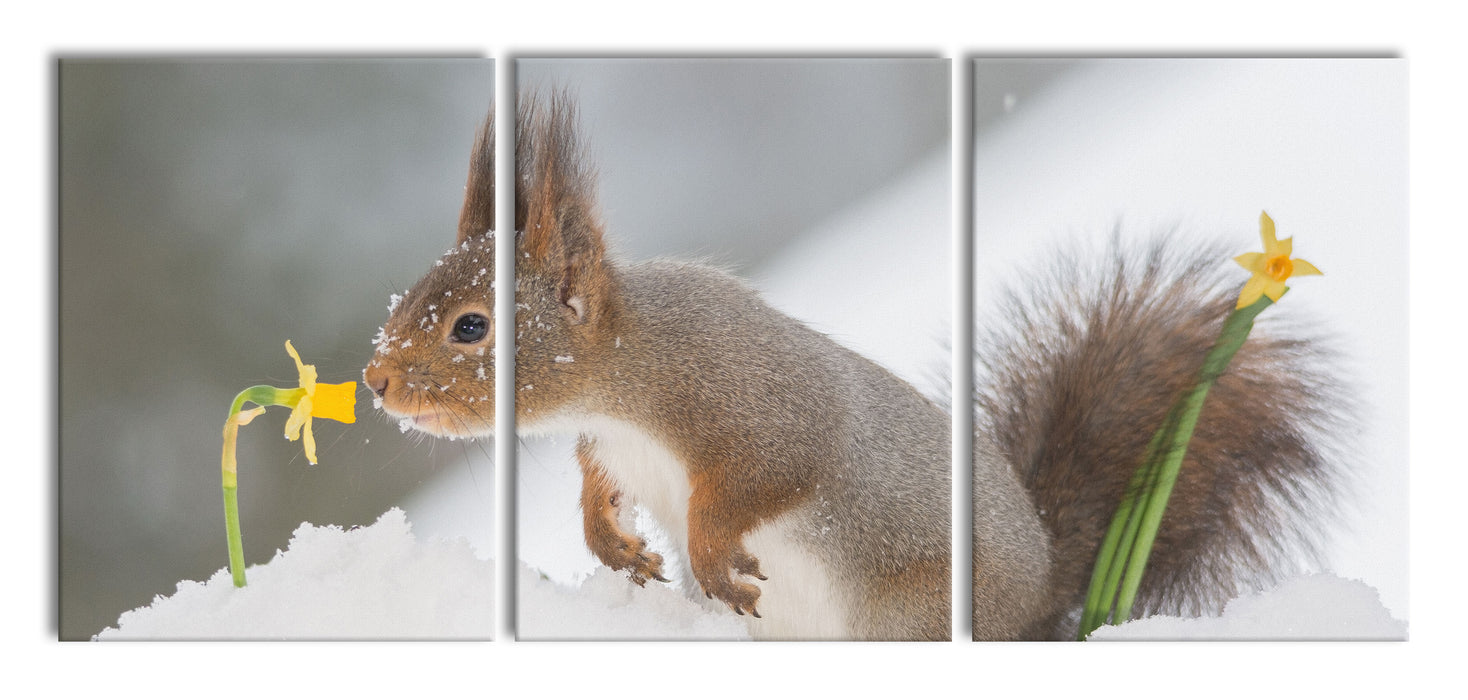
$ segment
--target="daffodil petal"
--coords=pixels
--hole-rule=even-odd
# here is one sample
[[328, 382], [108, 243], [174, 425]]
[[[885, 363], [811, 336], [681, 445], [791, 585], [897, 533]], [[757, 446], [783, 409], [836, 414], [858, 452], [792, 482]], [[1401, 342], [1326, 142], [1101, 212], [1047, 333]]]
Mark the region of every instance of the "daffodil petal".
[[312, 409], [312, 402], [309, 395], [301, 398], [292, 411], [285, 424], [285, 437], [292, 441], [299, 439], [302, 427], [308, 424]]
[[1242, 290], [1236, 308], [1241, 309], [1251, 305], [1257, 301], [1264, 293], [1265, 287], [1269, 280], [1267, 277], [1260, 275], [1255, 275], [1248, 280]]
[[285, 346], [287, 353], [291, 356], [299, 371], [303, 369], [304, 365], [290, 340], [288, 338], [285, 342]]
[[1292, 259], [1293, 267], [1293, 276], [1312, 275], [1324, 275], [1321, 271], [1312, 264], [1302, 259]]
[[290, 341], [286, 340], [285, 345], [287, 352], [291, 356], [297, 367], [300, 379], [299, 383], [309, 394], [314, 393], [317, 375], [317, 371], [314, 365], [308, 365], [303, 363]]
[[236, 425], [243, 426], [249, 424], [254, 418], [262, 414], [266, 411], [265, 407], [261, 406], [239, 412], [236, 417]]
[[316, 445], [312, 428], [312, 422], [309, 414], [305, 420], [302, 432], [304, 439], [304, 451], [309, 463], [312, 465], [317, 465], [316, 450]]
[[315, 417], [333, 420], [349, 424], [355, 422], [355, 392], [356, 382], [348, 382], [339, 384], [317, 384], [311, 415]]
[[1292, 237], [1277, 241], [1276, 248], [1273, 254], [1288, 257], [1292, 254]]
[[1270, 252], [1276, 245], [1276, 231], [1275, 224], [1272, 219], [1266, 212], [1261, 211], [1260, 223], [1261, 237], [1266, 253]]
[[1273, 301], [1278, 301], [1282, 295], [1287, 289], [1287, 285], [1283, 282], [1270, 279], [1266, 284], [1263, 291], [1264, 295], [1268, 297]]
[[1265, 254], [1256, 252], [1249, 252], [1235, 257], [1234, 261], [1247, 270], [1255, 274], [1262, 274], [1266, 258]]

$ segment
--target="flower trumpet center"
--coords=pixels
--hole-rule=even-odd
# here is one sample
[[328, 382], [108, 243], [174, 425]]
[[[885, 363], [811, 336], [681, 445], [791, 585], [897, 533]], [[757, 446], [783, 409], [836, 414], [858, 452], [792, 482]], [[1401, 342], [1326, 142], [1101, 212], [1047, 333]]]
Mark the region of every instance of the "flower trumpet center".
[[356, 382], [348, 382], [340, 384], [317, 384], [311, 411], [312, 416], [318, 418], [324, 418], [344, 423], [353, 423], [355, 419], [354, 411]]
[[1290, 258], [1284, 255], [1269, 258], [1264, 267], [1264, 272], [1273, 279], [1279, 282], [1284, 282], [1291, 276], [1294, 270], [1294, 266]]

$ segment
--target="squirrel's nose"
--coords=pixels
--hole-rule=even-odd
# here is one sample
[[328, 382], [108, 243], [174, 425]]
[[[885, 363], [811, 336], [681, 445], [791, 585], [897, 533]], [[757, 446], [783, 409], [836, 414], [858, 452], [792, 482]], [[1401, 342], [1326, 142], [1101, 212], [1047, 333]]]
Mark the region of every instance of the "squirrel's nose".
[[387, 372], [376, 366], [369, 366], [364, 371], [364, 382], [369, 389], [379, 398], [383, 397], [389, 385], [389, 376]]

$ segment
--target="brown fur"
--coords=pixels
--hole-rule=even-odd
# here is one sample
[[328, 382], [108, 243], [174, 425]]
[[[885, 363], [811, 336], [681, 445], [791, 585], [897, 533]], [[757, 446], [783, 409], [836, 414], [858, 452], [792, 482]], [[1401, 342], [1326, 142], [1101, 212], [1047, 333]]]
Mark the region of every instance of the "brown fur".
[[[635, 351], [644, 341], [638, 325], [647, 321], [617, 297], [618, 271], [605, 263], [601, 230], [584, 185], [571, 105], [555, 96], [543, 105], [533, 104], [521, 111], [532, 174], [527, 177], [525, 228], [519, 239], [518, 288], [531, 307], [522, 326], [533, 334], [547, 329], [535, 327], [534, 314], [556, 313], [568, 321], [564, 338], [525, 341], [517, 350], [517, 383], [534, 386], [533, 395], [521, 395], [525, 420], [534, 420], [534, 411], [551, 412], [574, 402], [578, 407], [605, 410], [625, 396], [604, 392], [603, 383], [582, 373], [591, 367], [602, 380], [612, 371], [624, 371], [629, 378], [665, 378], [666, 385], [646, 388], [646, 393], [665, 397], [645, 411], [621, 408], [635, 422], [667, 438], [668, 444], [688, 467], [693, 490], [689, 505], [689, 555], [693, 572], [706, 593], [728, 603], [736, 612], [757, 614], [758, 587], [732, 579], [736, 574], [761, 578], [758, 562], [740, 544], [745, 533], [803, 499], [782, 494], [799, 486], [814, 487], [811, 478], [821, 472], [793, 473], [775, 471], [754, 435], [713, 431], [726, 407], [696, 398], [700, 386], [729, 368], [702, 364], [696, 354], [686, 352], [679, 367], [651, 368], [636, 362], [629, 366], [611, 350]], [[608, 552], [605, 540], [623, 543], [636, 540], [600, 518], [595, 533], [587, 531], [594, 552], [611, 567], [632, 569], [634, 578], [661, 578], [658, 568]], [[606, 490], [592, 470], [583, 482], [583, 502], [596, 502]], [[554, 356], [574, 358], [574, 363], [555, 363]], [[758, 395], [766, 390], [746, 386], [745, 391]], [[673, 405], [680, 409], [671, 415], [662, 410]], [[587, 449], [582, 464], [594, 463]]]
[[951, 588], [950, 556], [926, 558], [911, 562], [900, 571], [876, 575], [866, 582], [863, 608], [868, 613], [856, 629], [862, 639], [893, 641], [926, 641], [948, 639], [951, 625], [951, 607], [928, 605], [924, 602], [933, 598], [948, 598]]
[[495, 124], [493, 110], [476, 133], [470, 156], [470, 164], [464, 199], [458, 224], [456, 243], [461, 244], [470, 239], [483, 235], [495, 227]]
[[646, 549], [646, 541], [622, 530], [619, 523], [623, 498], [620, 491], [591, 454], [588, 444], [583, 440], [578, 443], [576, 454], [582, 470], [583, 481], [580, 501], [583, 517], [585, 540], [590, 551], [613, 570], [625, 570], [633, 582], [642, 587], [649, 578], [667, 582], [661, 573], [663, 557]]
[[[735, 612], [759, 615], [761, 563], [744, 548], [743, 537], [754, 529], [803, 506], [845, 467], [838, 436], [849, 430], [831, 409], [852, 403], [832, 383], [831, 373], [850, 361], [905, 396], [900, 403], [920, 402], [934, 422], [947, 422], [942, 412], [888, 374], [764, 305], [737, 282], [699, 266], [624, 269], [606, 262], [602, 236], [585, 183], [569, 105], [558, 96], [521, 111], [523, 130], [516, 147], [529, 149], [517, 159], [535, 174], [520, 176], [530, 187], [521, 201], [527, 212], [516, 263], [520, 308], [516, 325], [525, 331], [517, 350], [517, 384], [535, 388], [518, 392], [517, 417], [523, 422], [566, 411], [616, 415], [661, 439], [685, 466], [691, 489], [686, 533], [691, 571], [705, 593], [727, 603]], [[920, 598], [878, 587], [869, 593], [877, 603], [927, 611], [917, 623], [905, 614], [889, 621], [884, 636], [939, 638], [947, 637], [947, 577], [925, 583]], [[630, 570], [634, 579], [660, 577], [660, 571], [627, 553], [641, 552], [639, 540], [620, 530], [606, 513], [588, 513], [588, 544], [607, 565]], [[611, 493], [598, 476], [592, 442], [583, 453], [583, 503], [598, 504]], [[890, 560], [911, 577], [935, 570], [921, 553], [913, 567], [882, 547], [864, 556]], [[945, 481], [947, 460], [930, 464], [935, 481]], [[548, 329], [543, 321], [554, 314], [567, 322]], [[935, 491], [929, 497], [946, 504], [947, 492]], [[946, 560], [946, 541], [933, 546]], [[554, 358], [570, 356], [575, 362], [557, 363]], [[841, 360], [827, 368], [829, 355]]]
[[[1114, 242], [1104, 270], [1073, 261], [1057, 265], [1051, 277], [1030, 282], [1030, 288], [1053, 290], [1049, 296], [1012, 295], [1002, 307], [1012, 325], [990, 336], [978, 352], [988, 378], [978, 395], [979, 423], [1017, 468], [1024, 485], [1032, 494], [1054, 544], [1049, 609], [1026, 636], [1071, 637], [1101, 538], [1147, 445], [1174, 399], [1195, 384], [1203, 360], [1236, 300], [1240, 280], [1227, 276], [1229, 254], [1216, 246], [1184, 255], [1180, 246], [1160, 240], [1141, 256], [1122, 254]], [[1313, 530], [1332, 503], [1335, 461], [1319, 448], [1324, 431], [1336, 429], [1344, 400], [1325, 372], [1331, 361], [1318, 342], [1289, 337], [1276, 323], [1283, 309], [1270, 309], [1207, 397], [1142, 582], [1134, 614], [1216, 612], [1227, 599], [1290, 572], [1293, 557], [1312, 555]]]

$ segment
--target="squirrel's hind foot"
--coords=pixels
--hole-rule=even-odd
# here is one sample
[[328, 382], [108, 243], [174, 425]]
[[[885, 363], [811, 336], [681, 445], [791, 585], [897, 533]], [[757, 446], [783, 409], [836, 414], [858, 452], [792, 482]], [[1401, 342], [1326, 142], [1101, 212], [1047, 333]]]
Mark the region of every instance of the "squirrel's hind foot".
[[734, 581], [730, 572], [755, 578], [762, 581], [769, 579], [760, 572], [758, 560], [741, 547], [737, 546], [723, 557], [694, 557], [694, 574], [706, 596], [711, 599], [716, 598], [730, 606], [736, 614], [743, 615], [747, 610], [754, 618], [762, 617], [755, 607], [762, 591], [753, 584]]

